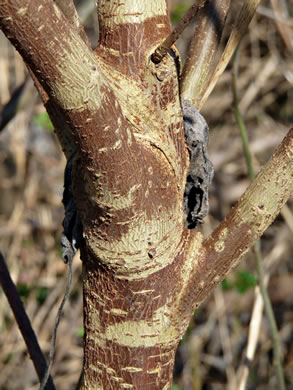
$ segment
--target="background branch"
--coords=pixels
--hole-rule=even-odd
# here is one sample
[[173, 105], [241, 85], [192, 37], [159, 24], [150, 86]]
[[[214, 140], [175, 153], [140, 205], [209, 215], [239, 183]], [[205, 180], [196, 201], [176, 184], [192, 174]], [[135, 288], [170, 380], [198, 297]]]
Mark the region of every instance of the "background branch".
[[[28, 351], [33, 363], [39, 379], [41, 381], [45, 373], [47, 365], [45, 358], [42, 352], [35, 334], [33, 330], [29, 319], [26, 313], [16, 288], [11, 278], [8, 270], [3, 256], [0, 251], [0, 283], [6, 296], [15, 317], [17, 323], [27, 347]], [[45, 388], [47, 390], [55, 390], [55, 386], [50, 375], [47, 384]]]

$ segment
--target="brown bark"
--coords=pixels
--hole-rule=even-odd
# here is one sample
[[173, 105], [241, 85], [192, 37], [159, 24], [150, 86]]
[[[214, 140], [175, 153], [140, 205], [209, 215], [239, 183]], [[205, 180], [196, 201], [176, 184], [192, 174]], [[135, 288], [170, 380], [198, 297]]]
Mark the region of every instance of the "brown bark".
[[[272, 221], [292, 191], [292, 130], [273, 159], [226, 219], [204, 243], [201, 234], [186, 230], [183, 225], [183, 193], [188, 162], [185, 144], [179, 92], [176, 53], [167, 54], [159, 64], [154, 64], [149, 57], [170, 32], [170, 24], [165, 1], [99, 1], [98, 10], [100, 29], [99, 47], [94, 54], [85, 42], [79, 24], [72, 23], [71, 12], [67, 16], [50, 0], [6, 0], [0, 4], [0, 27], [19, 51], [35, 76], [44, 101], [50, 101], [49, 113], [58, 125], [60, 142], [64, 142], [62, 132], [68, 132], [77, 149], [73, 170], [73, 187], [84, 230], [84, 244], [80, 250], [83, 263], [85, 340], [84, 347], [84, 373], [80, 389], [171, 389], [172, 373], [175, 350], [187, 327], [194, 309], [223, 278]], [[66, 130], [62, 130], [62, 123], [66, 123]]]

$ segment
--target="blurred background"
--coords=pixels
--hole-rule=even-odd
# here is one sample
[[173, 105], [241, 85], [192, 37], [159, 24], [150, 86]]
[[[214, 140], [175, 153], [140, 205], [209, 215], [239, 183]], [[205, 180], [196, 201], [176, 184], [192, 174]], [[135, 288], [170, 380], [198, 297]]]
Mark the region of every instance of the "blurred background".
[[[19, 56], [1, 32], [0, 40], [0, 247], [44, 352], [48, 353], [57, 310], [64, 292], [67, 267], [62, 263], [60, 242], [63, 216], [62, 196], [65, 159], [56, 138], [52, 125]], [[245, 119], [254, 167], [258, 171], [281, 141], [293, 123], [293, 3], [285, 0], [262, 2], [241, 45], [239, 62], [238, 92], [241, 111]], [[255, 299], [256, 273], [254, 252], [250, 251], [241, 263], [195, 313], [188, 330], [178, 349], [175, 367], [173, 390], [207, 390], [238, 389], [245, 359], [251, 314]], [[209, 154], [215, 169], [215, 176], [210, 191], [210, 214], [200, 228], [207, 236], [225, 216], [247, 187], [249, 183], [239, 130], [233, 112], [231, 66], [228, 67], [201, 111], [210, 126]], [[284, 370], [288, 389], [293, 389], [293, 217], [291, 198], [273, 224], [265, 233], [261, 242], [263, 261], [269, 281], [268, 287], [279, 331]], [[73, 284], [59, 329], [52, 373], [57, 389], [70, 390], [77, 383], [82, 366], [83, 321], [82, 304], [81, 264], [78, 254], [73, 264]], [[0, 390], [38, 389], [37, 376], [5, 296], [0, 289]], [[246, 389], [278, 389], [274, 371], [271, 333], [265, 314], [261, 320], [260, 333], [256, 332], [256, 353], [251, 363]], [[98, 30], [93, 0], [76, 2], [93, 47], [97, 46]], [[175, 25], [193, 1], [169, 1], [172, 21]], [[192, 23], [182, 35], [177, 44], [184, 62], [194, 27]], [[231, 27], [243, 1], [233, 0], [227, 24]]]

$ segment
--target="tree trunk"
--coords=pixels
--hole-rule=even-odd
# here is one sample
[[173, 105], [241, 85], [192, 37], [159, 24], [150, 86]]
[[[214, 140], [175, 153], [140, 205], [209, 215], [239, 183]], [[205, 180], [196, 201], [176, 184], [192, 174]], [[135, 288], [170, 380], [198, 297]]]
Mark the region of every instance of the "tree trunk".
[[184, 228], [183, 197], [188, 166], [188, 153], [185, 145], [179, 86], [179, 58], [174, 46], [158, 65], [150, 60], [151, 55], [171, 30], [166, 0], [139, 1], [135, 0], [120, 1], [99, 0], [98, 5], [99, 29], [99, 45], [95, 53], [90, 49], [81, 26], [77, 23], [75, 14], [63, 11], [52, 0], [2, 0], [0, 6], [1, 28], [19, 51], [30, 70], [54, 124], [61, 144], [67, 156], [76, 148], [73, 164], [73, 188], [84, 231], [84, 242], [81, 248], [84, 290], [84, 367], [81, 389], [171, 389], [174, 358], [178, 343], [184, 334], [194, 310], [210, 291], [215, 288], [272, 221], [292, 192], [293, 184], [293, 140], [292, 131], [255, 183], [227, 218], [205, 242], [201, 234]]
[[181, 285], [179, 275], [184, 258], [183, 253], [184, 238], [183, 231], [183, 195], [187, 164], [182, 117], [178, 89], [178, 77], [176, 63], [170, 54], [158, 67], [150, 61], [150, 54], [170, 30], [165, 1], [156, 2], [150, 10], [150, 3], [144, 5], [143, 14], [141, 7], [133, 5], [131, 16], [124, 16], [123, 4], [118, 8], [102, 0], [98, 5], [100, 33], [100, 43], [96, 53], [99, 57], [99, 64], [114, 92], [102, 105], [106, 109], [111, 105], [114, 111], [100, 127], [104, 142], [98, 147], [99, 181], [105, 184], [97, 189], [98, 202], [95, 217], [92, 208], [87, 209], [85, 236], [90, 245], [82, 250], [84, 274], [85, 330], [85, 359], [83, 389], [95, 388], [98, 383], [101, 388], [169, 389], [171, 385], [175, 351], [182, 332], [181, 327], [172, 323], [170, 316], [175, 297], [174, 290]]

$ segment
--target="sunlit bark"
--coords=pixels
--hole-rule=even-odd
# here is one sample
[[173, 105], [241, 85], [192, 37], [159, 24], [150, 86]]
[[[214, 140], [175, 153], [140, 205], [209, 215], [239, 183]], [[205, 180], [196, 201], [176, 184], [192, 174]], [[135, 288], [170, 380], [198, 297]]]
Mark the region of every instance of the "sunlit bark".
[[65, 14], [52, 0], [2, 0], [0, 4], [0, 27], [18, 50], [33, 73], [40, 92], [58, 129], [57, 134], [65, 150], [68, 142], [76, 147], [73, 171], [73, 187], [84, 230], [84, 243], [80, 251], [83, 264], [85, 337], [84, 342], [84, 373], [80, 389], [171, 389], [174, 356], [179, 341], [183, 336], [195, 308], [239, 261], [242, 255], [253, 244], [269, 225], [293, 190], [292, 130], [279, 150], [230, 214], [212, 235], [204, 241], [202, 235], [183, 228], [183, 195], [188, 164], [188, 156], [185, 145], [179, 90], [178, 64], [175, 49], [156, 65], [149, 57], [170, 32], [170, 24], [165, 0], [141, 1], [98, 1], [98, 15], [100, 28], [99, 45], [95, 53], [89, 48], [74, 13]]

